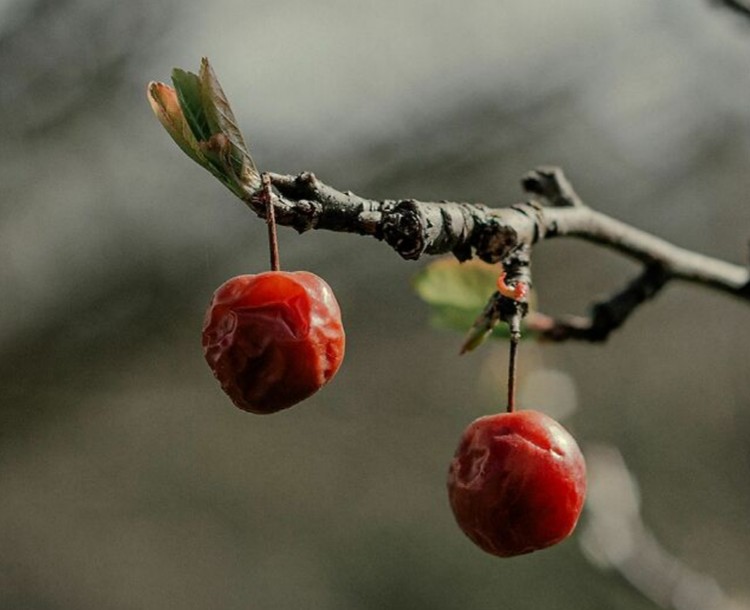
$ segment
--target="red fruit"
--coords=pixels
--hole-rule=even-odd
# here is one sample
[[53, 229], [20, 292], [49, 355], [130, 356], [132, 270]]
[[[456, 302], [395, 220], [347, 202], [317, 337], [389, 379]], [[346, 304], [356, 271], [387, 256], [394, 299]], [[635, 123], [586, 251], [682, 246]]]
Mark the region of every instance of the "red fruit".
[[202, 335], [202, 342], [205, 358], [223, 389], [240, 409], [260, 414], [272, 413], [289, 407], [309, 397], [329, 381], [337, 371], [344, 357], [345, 339], [339, 306], [330, 287], [323, 279], [309, 272], [272, 271], [253, 275], [243, 275], [232, 278], [217, 289], [206, 313]]
[[524, 410], [482, 417], [471, 423], [465, 431], [450, 466], [448, 481], [449, 500], [457, 523], [468, 537], [486, 552], [502, 557], [507, 557], [527, 553], [547, 547], [563, 540], [573, 531], [583, 506], [586, 484], [584, 459], [574, 438], [555, 420], [539, 412]]

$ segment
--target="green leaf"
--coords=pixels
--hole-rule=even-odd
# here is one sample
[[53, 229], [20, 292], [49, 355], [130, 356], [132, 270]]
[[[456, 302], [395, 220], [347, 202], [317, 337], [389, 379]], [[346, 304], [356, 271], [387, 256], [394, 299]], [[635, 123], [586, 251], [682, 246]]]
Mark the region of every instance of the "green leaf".
[[207, 58], [202, 58], [199, 78], [200, 84], [201, 102], [212, 133], [221, 133], [226, 137], [230, 145], [229, 155], [233, 170], [243, 184], [255, 188], [260, 187], [260, 177], [256, 167], [251, 157], [230, 105], [222, 88]]
[[448, 308], [465, 312], [473, 312], [471, 320], [462, 330], [466, 330], [471, 324], [487, 302], [489, 298], [496, 290], [496, 281], [499, 274], [499, 268], [475, 259], [462, 263], [452, 258], [442, 258], [430, 263], [415, 276], [413, 284], [418, 295], [426, 302], [435, 307]]
[[430, 307], [430, 322], [434, 327], [442, 329], [464, 332], [471, 327], [478, 314], [476, 309], [466, 309], [449, 306], [435, 305]]
[[[469, 334], [464, 345], [464, 351], [470, 351], [479, 345], [488, 337], [506, 339], [511, 335], [506, 323], [498, 323], [498, 319], [480, 318], [488, 302], [496, 292], [496, 284], [501, 268], [475, 259], [462, 263], [451, 257], [437, 259], [430, 263], [414, 277], [413, 286], [418, 295], [430, 306], [430, 322], [435, 328], [453, 330]], [[534, 336], [522, 323], [522, 338], [528, 338]], [[530, 298], [533, 304], [533, 292]]]
[[157, 116], [183, 150], [241, 198], [246, 194], [246, 189], [256, 189], [260, 187], [260, 175], [250, 155], [233, 113], [224, 93], [208, 61], [205, 57], [202, 61], [199, 75], [180, 69], [174, 69], [172, 75], [175, 97], [179, 106], [179, 122], [174, 121], [171, 113], [166, 112], [164, 105], [154, 105], [151, 93], [149, 98]]
[[482, 344], [490, 335], [494, 328], [498, 327], [499, 317], [495, 315], [486, 315], [482, 314], [476, 321], [469, 330], [466, 336], [460, 351], [461, 354], [472, 351]]
[[496, 325], [497, 320], [479, 320], [478, 317], [495, 291], [498, 272], [496, 267], [476, 260], [460, 263], [452, 258], [441, 258], [427, 265], [414, 279], [413, 285], [418, 295], [430, 305], [430, 322], [435, 327], [465, 332], [471, 328], [470, 334], [463, 346], [462, 352], [469, 351], [482, 343]]
[[197, 141], [206, 141], [211, 137], [212, 133], [208, 119], [203, 107], [200, 79], [196, 74], [175, 68], [172, 73], [172, 80], [185, 118]]
[[188, 156], [201, 165], [205, 165], [206, 161], [180, 107], [175, 90], [164, 83], [150, 82], [147, 89], [147, 97], [154, 113], [173, 139]]
[[[468, 331], [461, 349], [462, 354], [474, 350], [490, 337], [507, 339], [511, 336], [510, 329], [508, 323], [501, 323], [503, 320], [500, 312], [499, 301], [506, 298], [495, 292], [490, 298], [487, 304], [479, 315], [475, 319]], [[521, 327], [521, 338], [532, 336], [530, 332], [523, 332], [528, 330], [522, 322]]]

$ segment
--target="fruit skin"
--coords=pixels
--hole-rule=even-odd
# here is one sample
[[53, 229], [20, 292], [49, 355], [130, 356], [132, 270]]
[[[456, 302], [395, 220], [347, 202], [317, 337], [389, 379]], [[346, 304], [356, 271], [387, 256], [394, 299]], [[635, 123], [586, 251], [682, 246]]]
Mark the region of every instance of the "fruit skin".
[[329, 285], [317, 275], [307, 272], [271, 271], [253, 275], [241, 275], [230, 279], [216, 290], [205, 316], [202, 334], [202, 342], [205, 359], [223, 388], [238, 408], [258, 414], [269, 414], [285, 409], [311, 396], [333, 377], [343, 360], [345, 349], [345, 337], [339, 306]]
[[486, 552], [502, 557], [509, 557], [539, 550], [561, 541], [573, 531], [582, 509], [586, 490], [585, 461], [576, 441], [561, 425], [546, 415], [531, 409], [482, 417], [471, 423], [464, 432], [449, 469], [448, 482], [449, 501], [458, 525], [471, 540]]

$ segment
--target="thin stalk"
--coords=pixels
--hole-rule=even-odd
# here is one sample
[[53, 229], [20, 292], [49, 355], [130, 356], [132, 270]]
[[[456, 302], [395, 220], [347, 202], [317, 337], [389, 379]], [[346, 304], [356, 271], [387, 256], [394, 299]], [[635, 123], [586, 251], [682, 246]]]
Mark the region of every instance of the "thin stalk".
[[277, 229], [275, 214], [272, 198], [271, 181], [268, 174], [264, 173], [261, 178], [262, 181], [263, 195], [265, 206], [270, 258], [271, 271], [280, 271], [280, 262]]
[[508, 374], [507, 412], [510, 413], [514, 412], [515, 408], [516, 375], [517, 363], [517, 354], [520, 336], [520, 333], [512, 331], [510, 337], [510, 352]]

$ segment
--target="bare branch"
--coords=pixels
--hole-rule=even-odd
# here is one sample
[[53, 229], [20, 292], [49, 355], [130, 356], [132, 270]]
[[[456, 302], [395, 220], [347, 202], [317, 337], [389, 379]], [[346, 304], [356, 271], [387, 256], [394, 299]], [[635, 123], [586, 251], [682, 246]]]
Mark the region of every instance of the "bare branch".
[[[272, 268], [278, 268], [278, 254], [274, 252], [275, 224], [290, 226], [300, 232], [320, 229], [369, 235], [388, 244], [405, 259], [451, 252], [462, 262], [476, 256], [489, 263], [502, 263], [506, 279], [513, 286], [531, 287], [530, 259], [533, 245], [540, 240], [566, 236], [578, 237], [615, 250], [645, 264], [645, 272], [620, 293], [594, 307], [590, 318], [538, 319], [549, 337], [558, 340], [569, 338], [603, 340], [614, 329], [620, 326], [638, 305], [655, 294], [672, 278], [703, 285], [750, 301], [750, 281], [748, 269], [692, 252], [588, 208], [558, 167], [540, 167], [526, 175], [521, 183], [533, 200], [501, 208], [458, 202], [422, 202], [412, 199], [375, 201], [329, 187], [308, 172], [294, 176], [266, 173], [261, 178], [251, 158], [228, 103], [207, 59], [203, 58], [199, 75], [175, 69], [173, 75], [174, 88], [160, 83], [150, 83], [147, 95], [155, 114], [179, 146], [197, 163], [209, 171], [270, 225]], [[510, 299], [512, 310], [502, 310], [503, 295], [494, 295], [475, 325], [475, 330], [490, 329], [499, 318], [507, 321], [513, 333], [528, 310], [524, 298]], [[722, 0], [729, 5], [750, 0]]]
[[[535, 241], [538, 207], [532, 204], [519, 204], [506, 209], [491, 209], [484, 205], [452, 202], [420, 202], [412, 199], [375, 201], [360, 197], [350, 192], [341, 192], [323, 183], [310, 173], [303, 173], [295, 177], [269, 173], [273, 185], [281, 195], [275, 200], [277, 224], [291, 226], [301, 233], [310, 229], [324, 229], [372, 236], [387, 243], [404, 258], [412, 260], [424, 255], [452, 253], [462, 261], [476, 255], [489, 262], [499, 262], [508, 258], [514, 251]], [[244, 201], [260, 216], [264, 216], [264, 209], [257, 192], [249, 191]]]
[[[411, 199], [378, 201], [362, 198], [350, 192], [341, 192], [326, 185], [309, 172], [295, 176], [269, 174], [273, 185], [281, 195], [273, 198], [277, 222], [302, 232], [313, 228], [369, 235], [385, 241], [405, 259], [416, 259], [425, 254], [431, 255], [453, 252], [461, 261], [476, 256], [488, 262], [502, 262], [520, 248], [529, 248], [539, 240], [571, 236], [581, 238], [616, 250], [645, 264], [661, 264], [668, 277], [705, 285], [750, 301], [749, 273], [746, 268], [687, 250], [579, 204], [574, 206], [546, 208], [532, 202], [519, 203], [506, 208], [490, 208], [482, 204], [447, 202], [422, 202]], [[261, 218], [266, 216], [260, 192], [248, 191], [244, 200]]]
[[592, 308], [590, 316], [586, 317], [572, 316], [556, 319], [537, 312], [527, 319], [527, 327], [531, 330], [540, 333], [542, 338], [557, 342], [569, 339], [576, 339], [597, 342], [605, 341], [612, 332], [621, 326], [640, 304], [654, 297], [669, 280], [669, 276], [660, 264], [652, 264], [639, 276], [629, 283], [623, 290], [604, 301], [596, 303]]
[[[664, 268], [667, 277], [705, 285], [746, 299], [750, 298], [749, 289], [750, 275], [746, 268], [696, 253], [674, 245], [660, 238], [593, 210], [582, 203], [580, 198], [559, 169], [542, 168], [528, 174], [544, 174], [547, 181], [563, 180], [559, 186], [548, 187], [555, 191], [567, 193], [568, 198], [579, 203], [571, 208], [544, 208], [542, 228], [546, 230], [541, 237], [547, 239], [559, 236], [575, 236], [608, 247], [647, 265], [658, 265]], [[528, 175], [522, 184], [527, 187]]]
[[674, 278], [708, 286], [744, 298], [748, 298], [748, 272], [745, 268], [681, 248], [650, 234], [588, 208], [570, 210], [549, 209], [545, 211], [545, 217], [551, 230], [545, 237], [562, 236], [576, 236], [618, 251], [645, 264], [658, 263], [663, 265], [669, 275]]
[[[552, 207], [533, 201], [518, 203], [505, 208], [490, 208], [482, 204], [447, 202], [422, 202], [411, 199], [378, 201], [339, 191], [323, 183], [309, 172], [296, 176], [268, 174], [274, 188], [273, 203], [278, 224], [292, 227], [301, 232], [313, 229], [320, 229], [369, 235], [388, 244], [405, 259], [416, 259], [423, 255], [453, 253], [460, 261], [476, 256], [490, 263], [502, 262], [511, 279], [531, 283], [528, 262], [532, 246], [540, 240], [562, 237], [577, 237], [617, 251], [644, 264], [644, 272], [617, 294], [593, 306], [590, 316], [555, 319], [536, 313], [529, 323], [547, 338], [556, 341], [571, 339], [603, 342], [614, 329], [622, 325], [638, 306], [655, 295], [671, 280], [682, 280], [705, 286], [750, 301], [750, 274], [746, 268], [687, 250], [593, 210], [584, 204], [560, 169], [544, 167], [529, 173], [523, 180], [524, 188]], [[261, 191], [248, 190], [243, 199], [261, 218], [266, 216], [265, 200]]]

